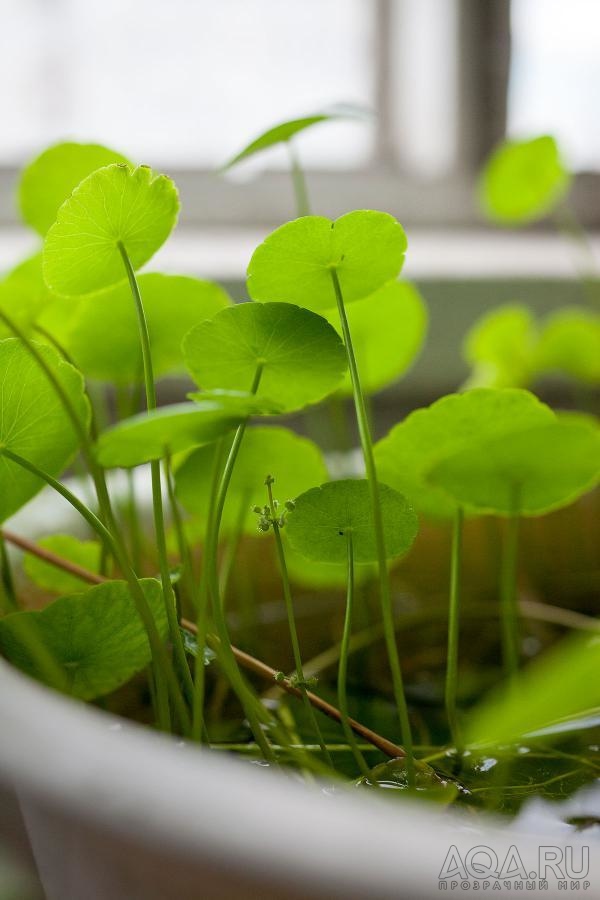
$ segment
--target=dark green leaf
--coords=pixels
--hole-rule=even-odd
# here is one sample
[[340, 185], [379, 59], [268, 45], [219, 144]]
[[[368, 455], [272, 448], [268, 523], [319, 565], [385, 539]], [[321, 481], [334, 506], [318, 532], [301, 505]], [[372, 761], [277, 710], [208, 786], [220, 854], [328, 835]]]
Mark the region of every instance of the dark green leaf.
[[[295, 510], [291, 513], [286, 527], [288, 539], [293, 548], [307, 558], [326, 563], [343, 563], [347, 558], [348, 536], [351, 535], [356, 563], [372, 563], [377, 559], [369, 486], [367, 480], [343, 480], [327, 483], [301, 494], [295, 501]], [[386, 550], [389, 559], [402, 555], [411, 547], [418, 530], [418, 521], [415, 512], [403, 496], [384, 484], [379, 484]]]
[[[74, 696], [88, 700], [107, 694], [119, 687], [150, 662], [151, 656], [147, 636], [125, 582], [113, 581], [90, 588], [85, 592], [60, 598], [39, 612], [19, 612], [0, 619], [0, 649], [10, 662], [34, 677], [44, 679], [21, 637], [23, 627], [34, 628], [47, 649], [65, 672], [69, 691]], [[161, 635], [166, 637], [167, 629], [166, 615], [160, 583], [153, 579], [143, 579], [141, 584]]]

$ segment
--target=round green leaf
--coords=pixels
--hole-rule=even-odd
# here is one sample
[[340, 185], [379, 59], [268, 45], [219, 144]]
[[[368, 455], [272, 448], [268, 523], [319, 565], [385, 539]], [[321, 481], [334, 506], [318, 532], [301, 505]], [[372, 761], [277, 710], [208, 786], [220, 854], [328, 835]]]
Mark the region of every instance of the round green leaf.
[[23, 169], [18, 188], [18, 201], [21, 214], [25, 222], [44, 236], [56, 219], [59, 208], [81, 181], [98, 169], [116, 163], [129, 164], [128, 160], [121, 154], [109, 148], [95, 144], [84, 144], [67, 142], [57, 144], [46, 149]]
[[467, 504], [481, 512], [503, 515], [519, 514], [531, 516], [539, 515], [569, 504], [596, 484], [600, 475], [600, 432], [586, 425], [572, 424], [559, 421], [484, 441], [475, 442], [437, 464], [429, 473], [430, 481], [447, 491], [458, 504]]
[[[294, 511], [290, 516], [286, 527], [288, 540], [294, 549], [308, 558], [320, 562], [341, 564], [347, 559], [348, 533], [351, 533], [355, 562], [360, 563], [371, 563], [376, 561], [377, 555], [368, 481], [347, 479], [324, 484], [308, 491], [296, 498]], [[405, 553], [411, 546], [418, 531], [418, 519], [413, 509], [402, 495], [383, 483], [379, 485], [387, 558], [391, 559]]]
[[527, 307], [516, 304], [508, 304], [494, 309], [480, 318], [469, 331], [464, 342], [463, 355], [466, 360], [474, 369], [465, 386], [469, 388], [478, 387], [503, 388], [508, 387], [526, 387], [533, 377], [534, 354], [537, 337], [537, 329], [534, 317]]
[[99, 463], [106, 468], [117, 467], [132, 467], [163, 457], [167, 451], [176, 453], [217, 440], [250, 415], [271, 414], [275, 411], [273, 405], [250, 394], [223, 391], [197, 395], [197, 402], [174, 404], [136, 415], [121, 422], [103, 433], [96, 444], [96, 456]]
[[[400, 378], [411, 366], [423, 345], [427, 324], [427, 311], [423, 300], [417, 289], [410, 283], [396, 281], [386, 284], [372, 295], [350, 305], [347, 314], [363, 390], [368, 393], [375, 393]], [[339, 315], [336, 307], [324, 314], [340, 334], [342, 333]], [[352, 386], [350, 376], [347, 372], [343, 383], [338, 392], [344, 396], [352, 396]]]
[[[223, 513], [222, 532], [233, 531], [240, 526], [246, 533], [257, 534], [257, 516], [251, 511], [254, 505], [264, 506], [267, 501], [267, 494], [264, 482], [267, 474], [276, 478], [273, 486], [274, 496], [282, 503], [293, 498], [314, 484], [327, 479], [327, 471], [321, 451], [313, 442], [285, 428], [274, 426], [252, 426], [247, 429], [234, 468]], [[175, 473], [177, 495], [184, 508], [205, 523], [209, 501], [216, 448], [212, 445], [193, 451]]]
[[183, 352], [187, 367], [195, 381], [204, 389], [221, 388], [240, 390], [251, 390], [259, 365], [262, 370], [257, 396], [275, 400], [284, 411], [296, 410], [320, 400], [336, 388], [346, 369], [346, 356], [342, 342], [331, 325], [319, 315], [293, 305], [276, 303], [241, 303], [217, 313], [213, 318], [195, 327], [184, 339]]
[[315, 310], [329, 309], [337, 305], [331, 270], [336, 268], [345, 303], [366, 297], [399, 274], [403, 265], [407, 242], [403, 228], [394, 217], [384, 212], [361, 210], [351, 212], [334, 221], [320, 216], [306, 216], [290, 222], [273, 231], [254, 252], [248, 268], [247, 283], [250, 296], [257, 301], [280, 301], [292, 303]]
[[[121, 686], [150, 662], [151, 654], [146, 633], [129, 593], [127, 584], [122, 581], [111, 581], [91, 588], [84, 592], [60, 598], [41, 611], [17, 612], [0, 620], [0, 649], [10, 662], [32, 676], [43, 680], [43, 673], [38, 670], [35, 659], [30, 656], [21, 635], [24, 628], [32, 628], [59, 665], [64, 669], [70, 694], [84, 700], [90, 700], [109, 693]], [[158, 630], [165, 637], [168, 630], [160, 583], [153, 579], [142, 579], [141, 585], [154, 616]]]
[[[42, 328], [64, 347], [80, 298], [64, 298], [54, 295], [48, 288], [44, 281], [42, 271], [42, 256], [41, 252], [22, 261], [9, 273], [0, 285], [0, 292], [6, 299], [6, 305], [1, 301], [7, 312], [28, 335], [34, 332], [37, 340], [45, 340], [37, 328]], [[0, 336], [13, 336], [0, 324]]]
[[[79, 446], [79, 439], [52, 385], [43, 370], [18, 339], [0, 340], [0, 448], [5, 447], [26, 458], [52, 476], [58, 476], [72, 460]], [[4, 521], [44, 487], [43, 481], [0, 454], [0, 521]], [[38, 348], [76, 409], [85, 428], [89, 425], [89, 406], [84, 391], [83, 379], [78, 371], [63, 360], [53, 348], [39, 344]]]
[[[128, 284], [119, 284], [91, 297], [82, 298], [65, 345], [70, 355], [86, 376], [123, 385], [140, 381], [143, 373], [137, 316]], [[211, 282], [184, 276], [149, 273], [139, 275], [138, 280], [148, 325], [155, 378], [181, 372], [184, 368], [181, 344], [184, 337], [192, 327], [209, 318], [230, 303], [229, 297], [219, 285]]]
[[56, 293], [68, 296], [89, 294], [125, 280], [126, 273], [118, 244], [124, 245], [134, 269], [139, 268], [152, 257], [168, 237], [176, 223], [179, 205], [176, 187], [168, 177], [154, 173], [149, 167], [141, 166], [133, 169], [123, 164], [114, 164], [98, 170], [83, 180], [60, 208], [56, 221], [47, 234], [44, 247], [43, 270], [46, 283]]
[[482, 206], [488, 216], [500, 224], [509, 225], [521, 225], [541, 218], [553, 209], [569, 188], [570, 176], [563, 164], [555, 138], [549, 136], [542, 136], [528, 141], [506, 141], [494, 150], [485, 166], [480, 180], [479, 191]]
[[553, 314], [545, 321], [538, 343], [535, 362], [538, 372], [557, 371], [591, 384], [598, 384], [600, 380], [600, 316], [593, 311], [581, 308], [572, 307], [562, 309]]
[[452, 517], [456, 509], [456, 503], [446, 492], [428, 480], [427, 475], [440, 461], [477, 441], [500, 435], [507, 435], [537, 425], [556, 421], [552, 410], [527, 391], [518, 389], [485, 389], [481, 388], [459, 394], [452, 394], [442, 398], [426, 408], [415, 410], [402, 422], [394, 427], [375, 447], [375, 453], [378, 475], [386, 483], [405, 494], [420, 511], [429, 516], [438, 517]]
[[[97, 541], [84, 541], [67, 534], [57, 534], [43, 538], [37, 542], [38, 546], [93, 573], [99, 573], [102, 551], [101, 544]], [[30, 553], [25, 553], [23, 565], [26, 574], [35, 584], [45, 590], [60, 594], [67, 594], [82, 590], [88, 584], [81, 579], [57, 567]]]

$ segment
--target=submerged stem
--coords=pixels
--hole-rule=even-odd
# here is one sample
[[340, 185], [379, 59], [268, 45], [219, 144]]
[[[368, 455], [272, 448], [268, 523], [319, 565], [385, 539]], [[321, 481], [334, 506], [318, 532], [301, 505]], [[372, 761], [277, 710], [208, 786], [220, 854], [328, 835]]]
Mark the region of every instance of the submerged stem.
[[445, 701], [447, 717], [451, 735], [454, 745], [458, 752], [462, 753], [463, 747], [457, 713], [457, 690], [461, 599], [460, 588], [462, 553], [463, 520], [464, 514], [461, 507], [457, 507], [453, 524], [450, 577], [449, 615], [448, 626], [447, 659], [445, 694]]
[[[167, 551], [161, 477], [160, 460], [151, 460], [151, 474], [154, 526], [163, 595], [176, 666], [185, 691], [191, 702], [193, 695], [193, 682], [179, 626], [175, 593], [172, 585]], [[142, 356], [147, 410], [156, 410], [156, 394], [148, 326], [139, 286], [125, 246], [119, 241], [118, 246], [128, 279], [137, 315]]]
[[[222, 658], [233, 687], [241, 702], [258, 745], [267, 760], [276, 761], [261, 724], [270, 720], [262, 706], [250, 689], [243, 677], [231, 648], [231, 643], [220, 590], [218, 567], [218, 549], [220, 526], [227, 493], [247, 424], [247, 419], [238, 424], [216, 492], [213, 513], [208, 526], [203, 565], [208, 592], [212, 599], [213, 616], [221, 644]], [[256, 394], [262, 377], [263, 364], [258, 362], [250, 393]], [[193, 735], [199, 740], [199, 722], [196, 715]], [[195, 712], [198, 712], [197, 705], [198, 699], [196, 690], [195, 697]], [[196, 666], [197, 679], [199, 666]]]
[[347, 674], [349, 650], [352, 626], [354, 599], [354, 556], [352, 534], [351, 529], [347, 529], [346, 533], [347, 543], [347, 592], [345, 616], [340, 652], [338, 671], [338, 702], [340, 710], [342, 727], [346, 738], [359, 769], [363, 775], [369, 775], [369, 769], [363, 756], [359, 749], [355, 736], [349, 723], [347, 696]]
[[336, 268], [331, 268], [331, 275], [338, 308], [351, 378], [358, 426], [369, 489], [372, 508], [374, 532], [377, 553], [380, 599], [385, 639], [392, 679], [393, 689], [400, 722], [402, 739], [407, 755], [407, 773], [409, 784], [414, 785], [414, 763], [412, 734], [398, 650], [395, 636], [394, 621], [387, 562], [380, 496], [367, 411], [341, 288]]
[[301, 693], [311, 726], [315, 734], [324, 757], [329, 766], [333, 768], [333, 762], [327, 748], [313, 708], [308, 698], [302, 661], [290, 584], [276, 506], [273, 497], [272, 486], [274, 479], [268, 475], [265, 483], [267, 487], [268, 498], [280, 572], [295, 667]]
[[518, 491], [515, 490], [514, 513], [507, 518], [503, 542], [500, 583], [500, 599], [502, 626], [503, 659], [506, 676], [513, 680], [518, 673], [520, 658], [520, 636], [517, 583], [518, 551], [520, 518], [518, 512]]

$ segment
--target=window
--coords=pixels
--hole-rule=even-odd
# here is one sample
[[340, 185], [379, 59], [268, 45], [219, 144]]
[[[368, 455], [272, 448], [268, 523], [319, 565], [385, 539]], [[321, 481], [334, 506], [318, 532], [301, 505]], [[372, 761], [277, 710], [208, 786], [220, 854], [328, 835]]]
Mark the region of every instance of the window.
[[[576, 167], [597, 169], [600, 152], [600, 113], [591, 96], [600, 73], [595, 44], [600, 22], [599, 0], [490, 0], [171, 0], [3, 0], [3, 27], [0, 31], [0, 79], [11, 88], [0, 95], [3, 135], [0, 145], [0, 222], [14, 222], [12, 195], [17, 168], [40, 148], [58, 139], [100, 140], [175, 176], [185, 198], [183, 225], [273, 225], [294, 211], [283, 149], [276, 148], [227, 179], [215, 176], [215, 169], [257, 133], [279, 120], [347, 101], [371, 109], [375, 114], [362, 122], [343, 122], [317, 128], [302, 137], [300, 152], [321, 211], [332, 216], [353, 207], [378, 206], [397, 213], [408, 225], [469, 225], [477, 221], [472, 195], [475, 170], [492, 145], [505, 134], [507, 102], [509, 134], [552, 130], [559, 135]], [[511, 11], [513, 51], [509, 77]]]
[[512, 56], [508, 112], [508, 133], [516, 136], [550, 132], [558, 138], [571, 167], [578, 171], [600, 171], [600, 108], [598, 102], [598, 86], [600, 81], [600, 3], [595, 0], [513, 0], [511, 16], [512, 34]]

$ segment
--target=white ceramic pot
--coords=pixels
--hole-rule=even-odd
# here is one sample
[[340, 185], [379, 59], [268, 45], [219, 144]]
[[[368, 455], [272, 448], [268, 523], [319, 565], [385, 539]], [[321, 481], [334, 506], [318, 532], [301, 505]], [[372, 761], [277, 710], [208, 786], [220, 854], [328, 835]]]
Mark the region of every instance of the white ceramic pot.
[[[562, 854], [577, 841], [570, 833], [538, 837], [508, 828], [426, 806], [351, 789], [333, 794], [247, 762], [191, 747], [53, 693], [0, 662], [0, 785], [16, 792], [26, 830], [48, 900], [197, 900], [201, 898], [290, 898], [402, 898], [422, 900], [436, 896], [498, 896], [515, 891], [493, 877], [478, 877], [474, 866], [486, 864], [486, 852], [468, 855], [476, 846], [490, 848], [501, 867], [512, 844], [528, 872], [539, 872], [540, 845], [553, 845]], [[62, 505], [48, 518], [42, 497], [11, 526], [29, 534], [63, 528]], [[591, 854], [589, 875], [580, 881], [581, 895], [600, 896], [600, 853]], [[471, 870], [467, 877], [439, 877], [453, 845]], [[547, 898], [567, 896], [550, 870], [547, 889], [530, 890]], [[574, 866], [583, 848], [575, 845]]]

